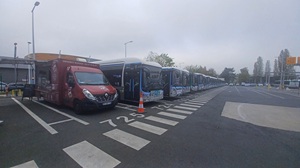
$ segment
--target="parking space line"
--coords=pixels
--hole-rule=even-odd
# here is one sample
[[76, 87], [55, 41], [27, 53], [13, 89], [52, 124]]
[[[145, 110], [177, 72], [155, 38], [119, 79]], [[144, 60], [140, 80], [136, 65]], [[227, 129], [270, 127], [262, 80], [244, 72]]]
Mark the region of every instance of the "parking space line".
[[188, 104], [183, 103], [179, 105], [184, 106], [197, 108], [200, 108], [202, 106], [200, 106], [189, 104]]
[[104, 135], [123, 144], [132, 148], [136, 150], [139, 150], [145, 146], [149, 143], [151, 142], [147, 140], [134, 135], [123, 131], [118, 129], [115, 129], [102, 134]]
[[149, 116], [145, 118], [145, 119], [161, 123], [169, 125], [174, 126], [179, 123], [176, 121], [166, 119], [158, 117], [153, 116]]
[[136, 128], [152, 133], [159, 135], [161, 135], [168, 130], [163, 128], [162, 128], [148, 124], [142, 122], [136, 121], [134, 122], [127, 125], [129, 125]]
[[38, 168], [38, 167], [34, 160], [30, 161], [29, 161], [25, 163], [12, 167], [10, 168]]
[[160, 112], [157, 114], [162, 115], [175, 118], [180, 119], [184, 119], [187, 117], [185, 116], [176, 114], [164, 112]]
[[[192, 102], [188, 101], [183, 103], [194, 105], [199, 105], [199, 102]], [[201, 105], [203, 105], [202, 103]]]
[[186, 111], [178, 109], [174, 109], [170, 108], [171, 109], [167, 109], [167, 111], [175, 112], [183, 114], [192, 114], [193, 112]]
[[11, 99], [13, 100], [19, 105], [32, 117], [41, 125], [48, 131], [52, 134], [54, 134], [58, 133], [57, 131], [44, 121], [35, 114], [29, 109], [20, 102], [14, 98]]
[[117, 105], [116, 107], [119, 108], [128, 110], [133, 111], [137, 112], [136, 111], [138, 110], [131, 109], [130, 107], [125, 107]]
[[37, 101], [34, 100], [32, 101], [47, 108], [55, 112], [65, 116], [74, 120], [84, 125], [88, 125], [89, 123], [75, 117], [70, 115], [63, 112], [61, 112], [61, 111], [46, 105]]
[[53, 125], [62, 123], [70, 121], [73, 121], [73, 119], [68, 119], [60, 121], [59, 121], [47, 124], [49, 125]]
[[86, 168], [97, 167], [113, 168], [116, 166], [121, 163], [121, 162], [110, 155], [101, 150], [95, 146], [86, 141], [81, 142], [73, 145], [63, 149], [64, 153], [65, 152], [75, 161], [82, 167]]
[[174, 106], [174, 108], [184, 109], [185, 110], [189, 110], [196, 111], [198, 109], [196, 108], [192, 108], [180, 106]]

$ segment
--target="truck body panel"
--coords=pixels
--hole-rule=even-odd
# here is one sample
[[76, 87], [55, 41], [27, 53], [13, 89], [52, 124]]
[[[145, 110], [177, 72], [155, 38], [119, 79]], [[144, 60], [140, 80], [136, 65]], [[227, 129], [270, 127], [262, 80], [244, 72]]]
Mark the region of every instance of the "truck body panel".
[[76, 109], [75, 105], [79, 105], [81, 109], [87, 109], [107, 107], [114, 107], [117, 103], [117, 93], [115, 88], [109, 84], [104, 75], [97, 64], [59, 59], [45, 62], [36, 62], [36, 95], [39, 97], [43, 97], [47, 101], [59, 105], [65, 105]]

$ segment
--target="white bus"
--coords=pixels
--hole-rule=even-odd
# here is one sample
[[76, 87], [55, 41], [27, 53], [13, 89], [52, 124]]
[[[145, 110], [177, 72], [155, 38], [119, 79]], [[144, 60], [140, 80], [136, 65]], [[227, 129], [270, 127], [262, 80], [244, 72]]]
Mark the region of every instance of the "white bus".
[[161, 76], [162, 66], [155, 62], [149, 62], [136, 58], [121, 58], [123, 59], [118, 59], [102, 61], [98, 61], [92, 62], [99, 64], [101, 70], [109, 81], [117, 90], [119, 94], [119, 100], [123, 101], [127, 101], [138, 102], [140, 98], [140, 93], [144, 94], [143, 95], [143, 101], [146, 102], [156, 101], [162, 99], [163, 99], [163, 88]]

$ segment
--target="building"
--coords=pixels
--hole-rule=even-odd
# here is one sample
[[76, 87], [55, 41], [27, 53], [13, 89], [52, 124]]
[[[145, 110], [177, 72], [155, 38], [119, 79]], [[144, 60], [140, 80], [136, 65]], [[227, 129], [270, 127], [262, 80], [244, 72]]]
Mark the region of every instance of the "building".
[[[28, 81], [29, 75], [27, 74], [33, 74], [33, 68], [34, 63], [33, 54], [28, 54], [30, 55], [27, 55], [23, 58], [16, 58], [4, 56], [0, 56], [0, 81], [2, 81], [6, 83], [18, 82], [29, 83]], [[44, 53], [35, 53], [35, 60], [38, 61], [47, 61], [56, 59], [61, 58], [61, 59], [78, 61], [85, 62], [100, 61], [99, 59], [89, 58], [78, 56], [62, 54]], [[15, 70], [16, 68], [16, 72], [15, 74]]]

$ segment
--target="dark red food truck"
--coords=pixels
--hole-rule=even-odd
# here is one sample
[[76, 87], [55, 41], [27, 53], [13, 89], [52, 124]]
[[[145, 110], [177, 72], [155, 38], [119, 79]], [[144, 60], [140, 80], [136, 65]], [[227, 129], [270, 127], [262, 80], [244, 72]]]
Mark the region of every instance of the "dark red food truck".
[[75, 113], [79, 114], [87, 110], [106, 108], [114, 108], [118, 102], [118, 95], [116, 90], [108, 81], [100, 69], [99, 64], [88, 63], [86, 62], [73, 61], [60, 59], [43, 62], [36, 62], [36, 76], [35, 95], [39, 98], [43, 97], [44, 100], [58, 105], [64, 105], [70, 107], [74, 109]]

